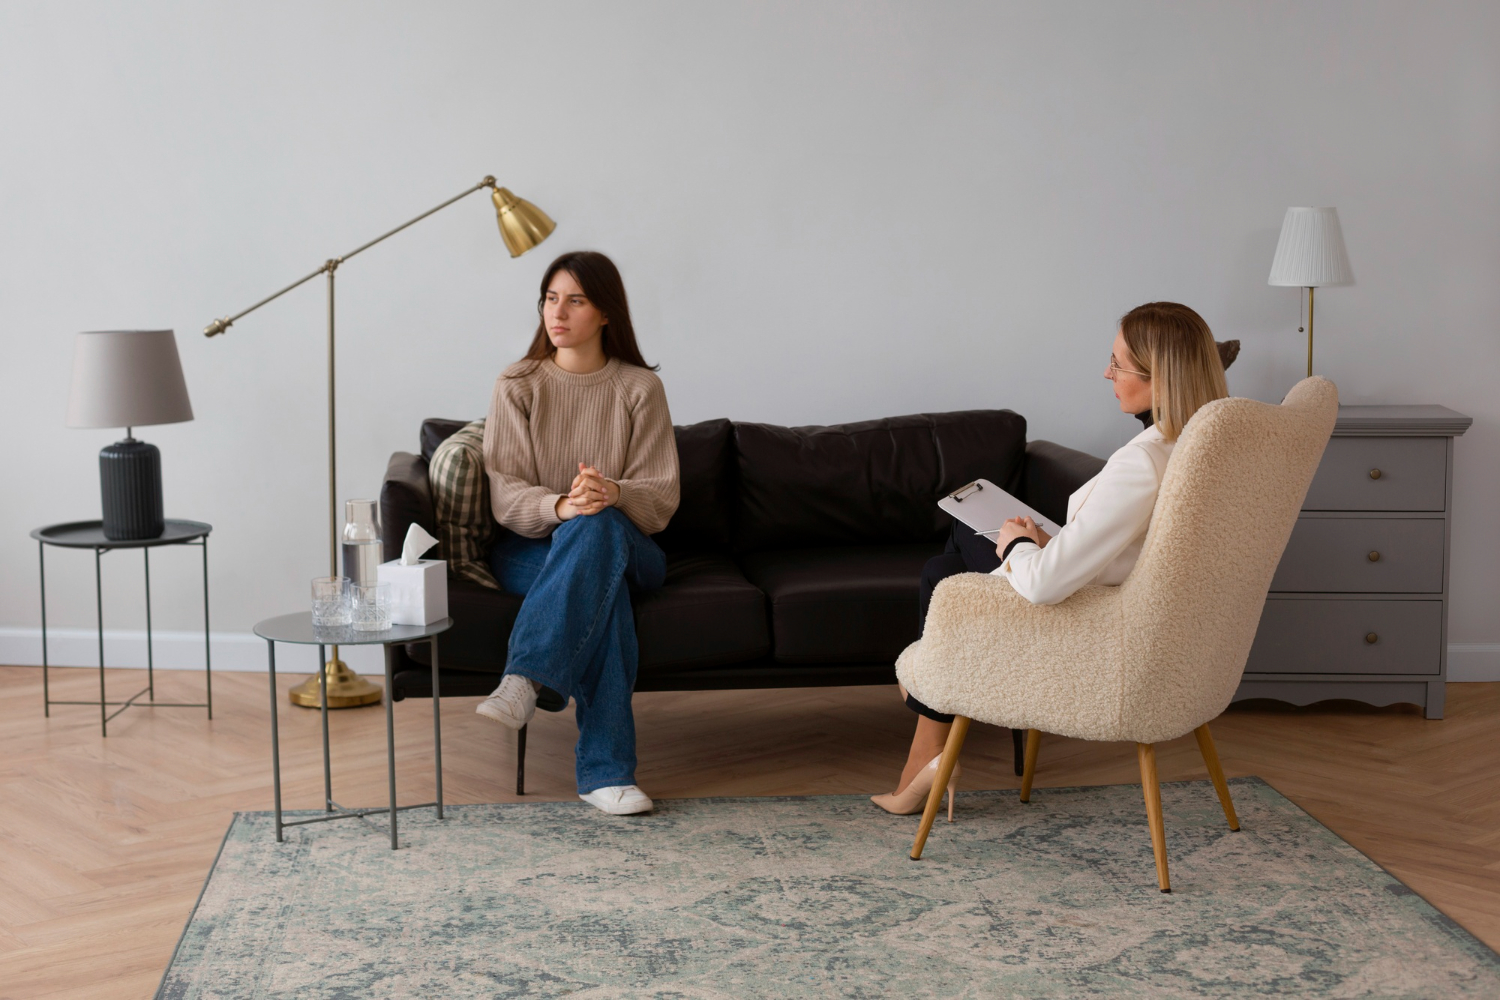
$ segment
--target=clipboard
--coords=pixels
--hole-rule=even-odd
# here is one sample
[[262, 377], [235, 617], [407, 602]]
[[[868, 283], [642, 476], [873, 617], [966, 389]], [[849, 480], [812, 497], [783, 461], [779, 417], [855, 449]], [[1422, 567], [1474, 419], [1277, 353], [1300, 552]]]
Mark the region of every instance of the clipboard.
[[962, 487], [939, 500], [938, 504], [941, 509], [974, 530], [976, 534], [991, 536], [996, 535], [1006, 520], [1018, 517], [1029, 517], [1050, 535], [1055, 537], [1061, 529], [1059, 525], [1039, 513], [1015, 497], [986, 479], [979, 479]]

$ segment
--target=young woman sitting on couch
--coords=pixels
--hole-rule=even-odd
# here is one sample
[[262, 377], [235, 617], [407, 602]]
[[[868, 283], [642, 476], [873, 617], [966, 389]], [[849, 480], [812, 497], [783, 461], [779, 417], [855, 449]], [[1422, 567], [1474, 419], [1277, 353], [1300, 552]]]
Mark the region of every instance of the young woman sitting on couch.
[[[1057, 604], [1086, 585], [1119, 585], [1128, 576], [1141, 552], [1161, 480], [1175, 442], [1185, 424], [1202, 405], [1228, 395], [1221, 352], [1203, 318], [1183, 304], [1159, 302], [1139, 306], [1122, 317], [1104, 377], [1111, 380], [1121, 410], [1139, 418], [1146, 428], [1111, 456], [1100, 473], [1069, 497], [1066, 525], [1052, 538], [1028, 517], [1007, 521], [995, 544], [957, 525], [947, 552], [926, 563], [920, 586], [920, 609], [924, 624], [933, 589], [941, 579], [964, 572], [986, 572], [1002, 577], [1033, 604]], [[908, 757], [895, 793], [872, 796], [872, 801], [888, 812], [905, 815], [924, 809], [953, 717], [930, 709], [902, 690], [901, 695], [919, 717]], [[954, 786], [948, 788], [949, 815], [951, 820]]]
[[643, 359], [636, 342], [622, 280], [614, 264], [602, 253], [582, 251], [561, 255], [543, 274], [538, 310], [541, 319], [524, 360], [507, 368], [496, 381], [484, 431], [483, 451], [494, 517], [505, 530], [489, 554], [493, 572], [502, 589], [524, 597], [509, 639], [506, 671], [498, 687], [476, 712], [517, 730], [531, 720], [542, 688], [574, 700], [580, 735], [575, 750], [579, 797], [609, 814], [649, 812], [653, 804], [635, 783], [635, 737], [631, 701], [639, 658], [630, 592], [661, 587], [666, 572], [663, 552], [648, 536], [663, 530], [679, 503], [679, 468], [673, 428], [662, 383]]

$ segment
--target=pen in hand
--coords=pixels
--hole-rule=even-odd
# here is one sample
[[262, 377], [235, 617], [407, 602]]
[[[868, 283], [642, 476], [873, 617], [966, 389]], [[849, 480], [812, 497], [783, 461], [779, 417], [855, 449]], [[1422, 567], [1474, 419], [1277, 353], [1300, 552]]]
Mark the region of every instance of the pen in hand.
[[[1035, 520], [1029, 517], [1021, 517], [1012, 519], [1022, 523], [1023, 527], [1028, 525], [1041, 530], [1045, 530], [1041, 522]], [[976, 535], [984, 537], [996, 537], [1005, 529], [1003, 528], [993, 529], [982, 531], [975, 531]]]

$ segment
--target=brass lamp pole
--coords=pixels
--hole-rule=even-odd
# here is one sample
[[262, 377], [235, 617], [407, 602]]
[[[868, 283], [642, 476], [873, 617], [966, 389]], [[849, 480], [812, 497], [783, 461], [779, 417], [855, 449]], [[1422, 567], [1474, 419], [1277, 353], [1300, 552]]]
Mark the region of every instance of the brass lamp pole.
[[[327, 328], [329, 536], [330, 576], [338, 576], [339, 531], [336, 480], [335, 387], [335, 273], [340, 264], [429, 216], [481, 189], [491, 189], [500, 232], [512, 258], [521, 256], [547, 238], [556, 225], [542, 210], [497, 185], [494, 176], [487, 176], [476, 185], [340, 257], [330, 259], [313, 272], [234, 315], [211, 322], [203, 332], [208, 338], [224, 333], [234, 322], [322, 274], [327, 275]], [[327, 696], [330, 709], [378, 703], [383, 695], [380, 687], [359, 677], [338, 658], [338, 647], [334, 644], [330, 661], [323, 666], [327, 679]], [[321, 703], [317, 676], [288, 692], [292, 704], [316, 708]]]

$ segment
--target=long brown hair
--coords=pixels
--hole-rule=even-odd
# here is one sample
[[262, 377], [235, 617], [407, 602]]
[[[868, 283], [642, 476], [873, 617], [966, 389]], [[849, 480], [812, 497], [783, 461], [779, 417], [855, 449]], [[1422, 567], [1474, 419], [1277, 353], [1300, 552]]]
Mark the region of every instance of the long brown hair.
[[[543, 308], [551, 280], [560, 271], [566, 271], [577, 281], [584, 294], [606, 318], [601, 334], [601, 346], [606, 358], [617, 358], [625, 363], [655, 371], [660, 367], [646, 364], [637, 344], [622, 278], [615, 264], [604, 253], [584, 250], [564, 253], [550, 264], [542, 277], [537, 307], [539, 322], [532, 341], [522, 360], [537, 363], [553, 358], [558, 350], [546, 332]], [[529, 370], [517, 374], [527, 374], [536, 367], [534, 363]]]
[[1199, 314], [1185, 305], [1169, 302], [1155, 302], [1137, 306], [1120, 319], [1120, 329], [1133, 360], [1151, 382], [1153, 423], [1168, 441], [1175, 441], [1190, 418], [1203, 404], [1228, 396], [1223, 360], [1209, 327]]

